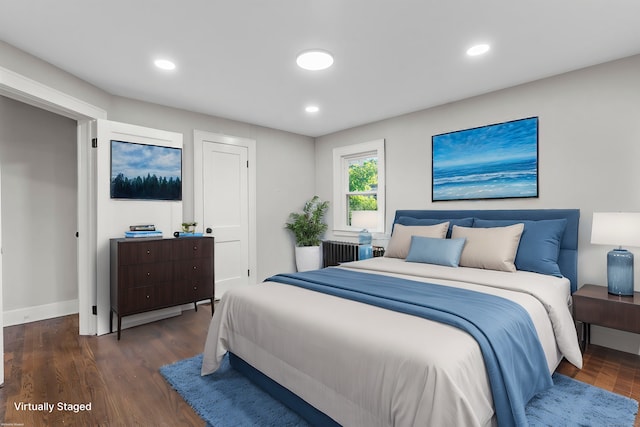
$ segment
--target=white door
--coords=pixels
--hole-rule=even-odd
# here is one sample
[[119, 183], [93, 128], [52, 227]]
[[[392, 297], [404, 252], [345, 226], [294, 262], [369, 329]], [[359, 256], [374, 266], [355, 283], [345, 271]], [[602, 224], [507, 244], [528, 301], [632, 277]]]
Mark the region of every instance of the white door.
[[249, 261], [249, 206], [248, 177], [248, 147], [207, 141], [203, 143], [203, 217], [202, 228], [206, 233], [211, 232], [215, 238], [215, 294], [218, 299], [230, 288], [248, 284], [250, 272]]

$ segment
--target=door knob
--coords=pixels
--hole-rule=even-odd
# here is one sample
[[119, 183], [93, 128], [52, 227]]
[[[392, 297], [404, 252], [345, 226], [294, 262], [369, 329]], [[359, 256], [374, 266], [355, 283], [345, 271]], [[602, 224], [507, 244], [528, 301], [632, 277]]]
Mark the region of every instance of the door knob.
[[206, 233], [208, 234], [212, 234], [212, 228], [208, 227], [207, 229], [206, 227]]

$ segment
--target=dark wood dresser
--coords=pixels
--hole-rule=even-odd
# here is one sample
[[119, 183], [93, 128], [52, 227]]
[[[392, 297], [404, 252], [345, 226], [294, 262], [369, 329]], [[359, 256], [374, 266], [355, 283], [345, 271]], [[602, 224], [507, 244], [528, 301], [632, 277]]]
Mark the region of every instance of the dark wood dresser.
[[113, 314], [117, 314], [117, 336], [120, 340], [122, 317], [168, 307], [189, 303], [194, 303], [197, 311], [196, 302], [207, 299], [211, 300], [212, 315], [214, 307], [214, 237], [185, 237], [165, 239], [145, 238], [128, 238], [110, 239], [111, 270], [110, 291], [111, 303], [110, 326], [113, 322]]

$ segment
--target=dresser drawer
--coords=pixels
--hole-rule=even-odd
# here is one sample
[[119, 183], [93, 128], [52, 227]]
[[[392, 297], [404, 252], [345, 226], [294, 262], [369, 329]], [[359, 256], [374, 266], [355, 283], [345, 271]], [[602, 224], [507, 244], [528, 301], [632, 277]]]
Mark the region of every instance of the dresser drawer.
[[214, 284], [210, 281], [208, 282], [194, 282], [191, 286], [193, 294], [192, 295], [194, 301], [211, 298], [215, 297], [214, 296]]
[[119, 273], [121, 275], [120, 279], [122, 288], [131, 288], [151, 285], [155, 283], [167, 281], [171, 278], [171, 264], [164, 262], [158, 262], [154, 263], [151, 263], [122, 266]]
[[173, 278], [177, 280], [184, 279], [192, 279], [207, 276], [212, 276], [213, 272], [213, 263], [211, 258], [207, 259], [203, 257], [194, 259], [178, 261], [174, 261], [173, 266]]
[[171, 305], [173, 297], [171, 283], [167, 282], [162, 284], [153, 286], [147, 286], [127, 289], [124, 294], [121, 303], [120, 311], [123, 315], [147, 311], [150, 309], [165, 307]]
[[149, 263], [155, 263], [167, 258], [166, 257], [169, 249], [163, 240], [143, 240], [145, 241], [128, 242], [125, 244], [120, 244], [118, 251], [118, 265], [125, 265]]
[[177, 240], [173, 243], [172, 260], [178, 260], [198, 258], [213, 258], [213, 246], [214, 238], [182, 238]]
[[180, 284], [176, 288], [176, 298], [182, 303], [188, 303], [205, 299], [213, 298], [214, 287], [211, 278], [197, 278], [199, 279], [187, 280], [183, 280], [179, 282]]

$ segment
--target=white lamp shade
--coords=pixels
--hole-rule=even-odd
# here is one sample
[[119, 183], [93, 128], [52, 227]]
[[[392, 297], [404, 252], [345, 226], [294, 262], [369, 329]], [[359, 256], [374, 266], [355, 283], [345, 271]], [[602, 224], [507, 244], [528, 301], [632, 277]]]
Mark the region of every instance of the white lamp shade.
[[351, 226], [361, 229], [372, 230], [376, 230], [378, 227], [378, 210], [358, 210], [351, 212]]
[[620, 246], [640, 246], [640, 213], [607, 212], [605, 213], [593, 213], [591, 243], [596, 244]]

